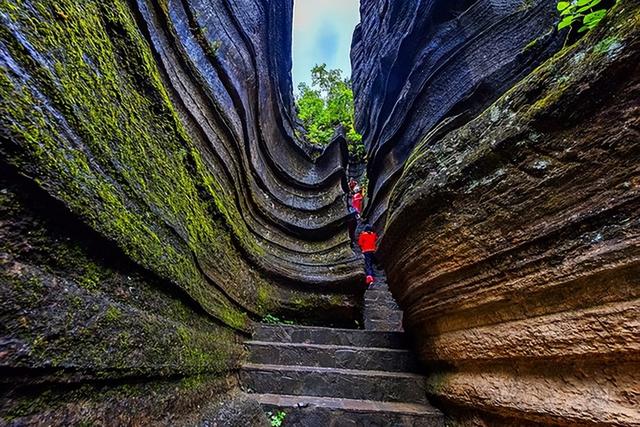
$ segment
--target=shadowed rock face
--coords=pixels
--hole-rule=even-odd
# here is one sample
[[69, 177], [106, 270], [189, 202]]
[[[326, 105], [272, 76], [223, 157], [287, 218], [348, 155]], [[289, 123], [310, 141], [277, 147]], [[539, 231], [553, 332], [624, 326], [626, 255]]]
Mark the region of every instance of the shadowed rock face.
[[[291, 1], [223, 0], [7, 0], [0, 2], [0, 342], [1, 410], [3, 422], [70, 425], [78, 423], [172, 425], [235, 419], [240, 411], [260, 424], [260, 410], [237, 394], [235, 371], [246, 357], [241, 343], [254, 320], [268, 313], [343, 321], [352, 320], [362, 293], [361, 265], [348, 246], [343, 195], [346, 149], [339, 138], [320, 155], [295, 137], [290, 74]], [[362, 1], [362, 23], [354, 37], [354, 80], [358, 118], [370, 154], [371, 218], [386, 227], [380, 249], [392, 290], [405, 312], [405, 328], [415, 337], [420, 356], [430, 370], [429, 392], [458, 423], [637, 425], [640, 361], [638, 311], [640, 264], [638, 105], [639, 16], [637, 1], [627, 1], [599, 30], [527, 75], [561, 46], [554, 29], [555, 1], [394, 1]], [[231, 401], [227, 410], [211, 406], [211, 402]]]
[[556, 0], [517, 1], [507, 0], [457, 1], [427, 0], [406, 2], [382, 0], [362, 0], [361, 5], [361, 22], [354, 35], [352, 53], [354, 94], [356, 107], [356, 127], [362, 134], [369, 155], [368, 172], [370, 178], [368, 216], [371, 222], [383, 226], [389, 195], [415, 145], [429, 133], [441, 134], [471, 119], [557, 49], [561, 42], [555, 32]]
[[[235, 387], [232, 378], [212, 387], [211, 377], [235, 369], [244, 356], [239, 343], [249, 328], [249, 318], [273, 313], [346, 322], [354, 318], [362, 290], [353, 284], [361, 278], [361, 263], [350, 249], [344, 218], [346, 213], [343, 187], [346, 149], [340, 138], [320, 154], [294, 137], [290, 69], [292, 2], [216, 0], [6, 1], [0, 3], [0, 106], [2, 194], [0, 263], [3, 301], [0, 357], [4, 385], [15, 385], [0, 411], [10, 419], [23, 416], [73, 423], [87, 407], [99, 422], [99, 414], [123, 410], [111, 406], [101, 382], [122, 382], [120, 405], [136, 409], [121, 415], [141, 422], [162, 419], [174, 404], [170, 425], [183, 416], [197, 417], [193, 407], [209, 400], [212, 394]], [[28, 398], [43, 392], [52, 393], [45, 400]], [[62, 406], [45, 416], [56, 401]], [[52, 386], [33, 386], [46, 381]]]
[[[380, 251], [392, 290], [405, 313], [405, 329], [414, 336], [420, 357], [430, 370], [428, 392], [458, 423], [472, 425], [635, 425], [639, 424], [640, 356], [640, 285], [640, 121], [640, 9], [636, 1], [618, 5], [608, 19], [574, 47], [562, 50], [471, 121], [451, 131], [430, 135], [413, 149], [391, 195], [387, 223]], [[426, 116], [418, 119], [430, 124], [433, 118]], [[383, 139], [369, 145], [375, 151]]]

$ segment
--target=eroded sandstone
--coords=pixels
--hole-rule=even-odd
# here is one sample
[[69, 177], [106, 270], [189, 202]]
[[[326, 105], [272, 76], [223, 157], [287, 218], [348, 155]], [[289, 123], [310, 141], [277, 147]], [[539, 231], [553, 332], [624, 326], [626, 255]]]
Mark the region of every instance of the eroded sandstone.
[[[0, 368], [2, 372], [0, 410], [5, 423], [179, 425], [238, 419], [239, 412], [256, 423], [265, 422], [256, 405], [238, 394], [235, 372], [246, 357], [242, 344], [255, 320], [269, 313], [343, 323], [356, 318], [363, 291], [361, 263], [350, 248], [345, 223], [345, 142], [339, 137], [321, 154], [295, 137], [290, 75], [291, 2], [222, 0], [6, 1], [0, 2]], [[638, 425], [640, 260], [639, 15], [637, 1], [622, 1], [600, 27], [577, 44], [551, 57], [564, 42], [555, 30], [555, 1], [438, 1], [398, 2], [363, 0], [361, 26], [354, 37], [353, 61], [358, 123], [368, 147], [371, 202], [367, 215], [384, 230], [380, 251], [394, 295], [405, 312], [405, 329], [412, 335], [428, 373], [428, 392], [454, 423], [477, 425]], [[360, 345], [370, 340], [365, 333], [283, 327], [259, 332], [299, 343], [312, 339], [323, 345]], [[334, 380], [350, 390], [349, 377], [318, 375], [316, 382], [330, 392]], [[269, 370], [262, 383], [299, 384]], [[403, 343], [396, 333], [378, 337], [394, 349]], [[389, 381], [388, 390], [403, 394], [402, 382]], [[277, 356], [292, 361], [304, 353], [289, 352]], [[374, 380], [361, 393], [380, 392]], [[335, 365], [354, 363], [346, 353]], [[422, 380], [404, 378], [419, 389]]]
[[381, 249], [392, 291], [405, 311], [405, 328], [415, 336], [421, 358], [430, 369], [429, 393], [462, 424], [638, 425], [640, 418], [638, 407], [640, 339], [639, 307], [640, 249], [640, 137], [639, 130], [640, 94], [640, 14], [637, 2], [618, 5], [610, 17], [594, 32], [550, 59], [469, 123], [445, 134], [427, 136], [412, 152], [392, 196]]
[[371, 222], [383, 227], [390, 194], [413, 148], [428, 134], [439, 136], [473, 118], [561, 46], [562, 41], [555, 30], [556, 0], [517, 1], [505, 0], [468, 1], [425, 0], [409, 2], [394, 2], [383, 0], [362, 0], [361, 5], [361, 23], [355, 32], [352, 50], [354, 93], [356, 108], [356, 125], [367, 148], [370, 202], [367, 208], [367, 216]]
[[[236, 387], [228, 376], [245, 356], [240, 343], [250, 329], [250, 322], [269, 313], [352, 324], [359, 307], [361, 261], [352, 253], [344, 221], [346, 146], [340, 137], [320, 155], [294, 136], [290, 67], [292, 3], [268, 1], [190, 0], [132, 1], [6, 1], [0, 4], [0, 90], [2, 194], [2, 332], [0, 356], [4, 387], [13, 386], [1, 403], [5, 419], [75, 420], [100, 421], [100, 410], [73, 394], [65, 398], [31, 400], [47, 387], [77, 389], [88, 383], [145, 383], [144, 395], [158, 384], [180, 384], [185, 378], [187, 391], [199, 390], [201, 411], [217, 389], [208, 385], [215, 377]], [[144, 400], [145, 408], [122, 414], [132, 423], [163, 420], [161, 407], [154, 399], [177, 405], [169, 425], [198, 416], [198, 410], [180, 408], [180, 393], [161, 392]], [[109, 409], [109, 387], [88, 390], [88, 399]]]

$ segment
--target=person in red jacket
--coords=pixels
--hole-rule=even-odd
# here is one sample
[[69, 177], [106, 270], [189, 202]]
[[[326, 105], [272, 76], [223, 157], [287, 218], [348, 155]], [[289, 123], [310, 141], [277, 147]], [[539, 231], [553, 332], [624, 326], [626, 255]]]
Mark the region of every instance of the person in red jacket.
[[348, 187], [350, 192], [354, 192], [355, 187], [358, 186], [358, 182], [355, 179], [351, 178], [348, 183]]
[[359, 215], [360, 215], [362, 211], [363, 199], [363, 195], [358, 185], [354, 189], [354, 194], [352, 198], [352, 206], [356, 211]]
[[366, 282], [368, 285], [374, 282], [374, 269], [373, 267], [374, 261], [373, 257], [376, 250], [377, 240], [377, 235], [372, 229], [371, 225], [367, 224], [359, 236], [358, 243], [364, 256], [365, 262]]

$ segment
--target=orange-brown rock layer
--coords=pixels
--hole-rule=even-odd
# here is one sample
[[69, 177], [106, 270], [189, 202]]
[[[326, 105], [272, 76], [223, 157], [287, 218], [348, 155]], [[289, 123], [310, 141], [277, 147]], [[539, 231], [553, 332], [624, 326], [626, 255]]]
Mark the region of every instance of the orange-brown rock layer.
[[405, 328], [414, 335], [421, 358], [430, 369], [428, 391], [458, 423], [474, 425], [640, 425], [640, 10], [637, 2], [624, 2], [592, 33], [546, 62], [468, 124], [444, 135], [427, 137], [414, 149], [393, 192], [380, 252], [394, 293], [405, 312]]

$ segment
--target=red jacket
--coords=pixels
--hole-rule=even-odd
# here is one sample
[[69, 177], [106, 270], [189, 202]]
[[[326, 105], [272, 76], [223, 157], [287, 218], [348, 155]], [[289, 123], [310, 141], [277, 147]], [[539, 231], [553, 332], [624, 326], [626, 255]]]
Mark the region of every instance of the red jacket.
[[355, 210], [359, 213], [361, 213], [362, 209], [363, 197], [361, 193], [355, 193], [352, 200], [352, 205]]
[[363, 253], [368, 252], [372, 252], [376, 250], [377, 233], [373, 232], [367, 232], [365, 231], [360, 234], [358, 241], [358, 243]]

